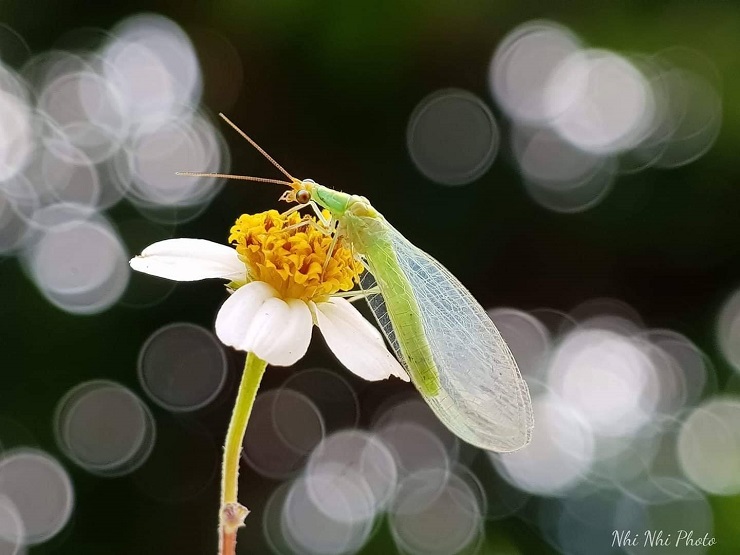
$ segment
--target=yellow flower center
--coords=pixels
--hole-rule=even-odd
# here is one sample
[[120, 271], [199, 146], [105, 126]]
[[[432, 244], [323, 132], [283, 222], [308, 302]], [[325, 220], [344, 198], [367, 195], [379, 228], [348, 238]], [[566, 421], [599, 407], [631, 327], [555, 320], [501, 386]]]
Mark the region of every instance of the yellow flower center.
[[359, 277], [363, 270], [362, 264], [354, 258], [341, 236], [330, 253], [332, 237], [317, 229], [316, 218], [302, 215], [296, 212], [284, 217], [276, 209], [261, 213], [240, 216], [230, 230], [229, 243], [234, 245], [241, 259], [247, 267], [249, 279], [266, 282], [279, 292], [282, 298], [295, 298], [305, 300], [321, 300], [338, 291], [350, 291], [359, 281]]

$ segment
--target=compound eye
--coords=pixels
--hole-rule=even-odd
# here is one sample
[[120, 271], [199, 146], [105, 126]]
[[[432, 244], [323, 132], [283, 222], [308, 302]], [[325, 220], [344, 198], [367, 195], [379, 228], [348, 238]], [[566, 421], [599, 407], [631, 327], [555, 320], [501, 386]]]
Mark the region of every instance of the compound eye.
[[307, 190], [303, 189], [296, 192], [296, 201], [301, 204], [305, 204], [309, 202], [311, 198], [311, 193]]

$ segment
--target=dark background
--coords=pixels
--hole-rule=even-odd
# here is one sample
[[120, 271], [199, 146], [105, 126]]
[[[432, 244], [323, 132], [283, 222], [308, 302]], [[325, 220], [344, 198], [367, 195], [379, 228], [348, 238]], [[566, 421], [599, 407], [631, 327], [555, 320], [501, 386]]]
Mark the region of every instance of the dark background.
[[[736, 150], [740, 136], [739, 5], [722, 1], [560, 2], [543, 9], [541, 2], [426, 1], [326, 2], [220, 0], [215, 2], [62, 2], [3, 2], [0, 18], [26, 39], [33, 52], [49, 49], [70, 29], [89, 26], [106, 29], [130, 14], [149, 10], [170, 17], [189, 33], [201, 58], [205, 79], [204, 106], [214, 114], [223, 110], [292, 173], [352, 193], [365, 195], [407, 238], [443, 262], [486, 307], [549, 308], [565, 311], [594, 296], [619, 298], [638, 310], [648, 327], [669, 327], [687, 335], [711, 357], [721, 384], [731, 372], [715, 343], [715, 318], [722, 302], [738, 284], [740, 189]], [[678, 43], [699, 50], [714, 62], [722, 80], [723, 123], [715, 146], [699, 160], [675, 170], [650, 170], [619, 177], [612, 192], [598, 206], [579, 214], [553, 214], [529, 200], [508, 150], [507, 121], [491, 98], [485, 79], [495, 45], [516, 25], [532, 18], [548, 18], [568, 26], [591, 45], [625, 52], [658, 50]], [[55, 445], [51, 423], [56, 401], [76, 383], [98, 378], [114, 380], [137, 390], [135, 363], [141, 344], [158, 327], [181, 320], [211, 328], [224, 291], [212, 283], [179, 284], [160, 304], [142, 310], [118, 305], [99, 315], [73, 317], [48, 304], [24, 275], [14, 257], [0, 258], [0, 344], [3, 350], [0, 377], [0, 435], [5, 446], [36, 445], [62, 458]], [[103, 480], [69, 464], [77, 502], [71, 523], [55, 538], [29, 552], [74, 554], [211, 553], [215, 551], [218, 480], [215, 475], [204, 492], [184, 503], [158, 503], [143, 495], [134, 476]], [[503, 144], [493, 167], [481, 178], [466, 187], [445, 187], [430, 182], [416, 170], [406, 151], [406, 128], [412, 108], [431, 91], [448, 87], [466, 88], [489, 103], [502, 130]], [[172, 447], [170, 474], [201, 460], [207, 466], [218, 457], [242, 354], [230, 352], [231, 382], [214, 404], [189, 416], [179, 418], [153, 407], [158, 426], [198, 424], [210, 438], [205, 448], [185, 433]], [[229, 183], [200, 218], [170, 229], [175, 237], [201, 237], [225, 243], [230, 225], [239, 214], [274, 208], [279, 193], [272, 185]], [[524, 520], [513, 518], [489, 524], [492, 545], [512, 544], [523, 554], [554, 552]], [[710, 553], [734, 553], [740, 539], [735, 523], [740, 514], [737, 498], [713, 499], [717, 545]], [[233, 173], [277, 177], [277, 172], [234, 133], [217, 122], [230, 146]], [[237, 48], [242, 73], [220, 74], [220, 60], [199, 49], [199, 35], [214, 30]], [[295, 369], [268, 369], [265, 388], [276, 385], [293, 372], [317, 364], [336, 365], [319, 340]], [[276, 484], [244, 468], [241, 491], [255, 511]], [[367, 384], [350, 377], [363, 405], [404, 389], [398, 384]], [[258, 553], [259, 519], [249, 518], [240, 544], [242, 553]], [[386, 531], [380, 531], [363, 553], [390, 553], [394, 549]], [[108, 212], [115, 223], [135, 214], [125, 201]]]

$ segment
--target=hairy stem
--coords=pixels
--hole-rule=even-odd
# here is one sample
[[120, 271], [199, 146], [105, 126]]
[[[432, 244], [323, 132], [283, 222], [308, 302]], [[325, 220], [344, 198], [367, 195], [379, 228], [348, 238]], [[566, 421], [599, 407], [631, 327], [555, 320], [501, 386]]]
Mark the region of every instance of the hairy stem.
[[256, 395], [267, 363], [250, 352], [247, 357], [243, 374], [225, 441], [222, 471], [221, 504], [219, 521], [220, 555], [235, 555], [236, 535], [238, 528], [243, 526], [244, 520], [249, 512], [247, 508], [239, 504], [237, 499], [238, 487], [239, 464], [241, 455], [243, 439]]

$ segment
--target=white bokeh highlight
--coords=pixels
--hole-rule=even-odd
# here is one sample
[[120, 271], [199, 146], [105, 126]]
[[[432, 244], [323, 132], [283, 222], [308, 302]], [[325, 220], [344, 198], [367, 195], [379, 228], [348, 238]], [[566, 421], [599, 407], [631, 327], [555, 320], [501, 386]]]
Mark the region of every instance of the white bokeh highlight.
[[437, 470], [421, 470], [407, 476], [400, 484], [398, 495], [390, 510], [388, 520], [392, 535], [400, 551], [410, 555], [442, 555], [450, 553], [458, 553], [475, 552], [477, 541], [482, 534], [482, 512], [475, 493], [468, 483], [456, 475]]
[[[308, 462], [304, 473], [307, 490], [317, 508], [334, 520], [350, 522], [372, 520], [378, 512], [384, 510], [395, 493], [397, 485], [397, 472], [396, 463], [391, 452], [378, 437], [358, 430], [345, 430], [327, 437], [313, 452]], [[338, 497], [342, 498], [341, 502], [336, 501]]]
[[148, 407], [130, 390], [114, 382], [99, 380], [83, 383], [68, 391], [57, 405], [54, 421], [55, 438], [59, 447], [70, 460], [90, 473], [109, 477], [129, 474], [138, 468], [149, 458], [155, 442], [156, 430], [154, 419]]
[[176, 23], [161, 15], [143, 14], [127, 18], [112, 30], [113, 38], [101, 52], [106, 63], [104, 71], [107, 79], [120, 91], [122, 103], [127, 117], [137, 123], [166, 116], [178, 116], [199, 102], [202, 89], [201, 73], [194, 47], [186, 34]]
[[104, 218], [77, 208], [76, 206], [51, 205], [34, 215], [34, 224], [39, 228], [35, 240], [26, 246], [23, 254], [30, 276], [40, 291], [49, 302], [63, 310], [75, 314], [91, 314], [104, 311], [116, 303], [124, 293], [129, 280], [128, 256], [116, 233]]
[[228, 365], [224, 349], [213, 333], [199, 326], [188, 323], [174, 323], [161, 328], [153, 333], [144, 344], [139, 354], [138, 365], [138, 375], [141, 386], [151, 400], [166, 409], [175, 412], [186, 412], [201, 409], [213, 401], [221, 391], [226, 381]]
[[418, 170], [429, 179], [444, 185], [463, 185], [473, 182], [487, 172], [496, 157], [499, 145], [499, 129], [492, 113], [482, 100], [468, 91], [457, 89], [444, 89], [433, 93], [422, 99], [411, 114], [407, 129], [407, 147], [411, 158]]
[[[199, 216], [219, 191], [222, 180], [175, 176], [175, 171], [229, 171], [229, 159], [223, 137], [200, 107], [203, 85], [202, 71], [192, 41], [178, 24], [162, 15], [139, 14], [122, 20], [109, 32], [91, 28], [70, 33], [61, 44], [69, 44], [75, 51], [53, 50], [29, 56], [22, 41], [10, 30], [0, 38], [11, 41], [3, 46], [27, 53], [17, 58], [18, 71], [7, 66], [9, 50], [0, 63], [0, 255], [20, 255], [26, 272], [49, 302], [67, 313], [82, 315], [100, 313], [117, 304], [126, 288], [130, 271], [122, 261], [126, 258], [115, 228], [107, 223], [104, 211], [127, 199], [146, 219], [173, 225]], [[46, 222], [46, 211], [69, 212], [69, 205], [89, 210], [82, 218], [69, 218], [64, 227], [55, 216], [53, 234]], [[221, 38], [220, 48], [230, 46]]]
[[[371, 535], [373, 521], [369, 520], [334, 519], [329, 516], [315, 504], [304, 479], [298, 478], [291, 486], [287, 494], [281, 515], [281, 530], [285, 540], [295, 553], [310, 555], [328, 555], [350, 553], [357, 553]], [[349, 489], [340, 489], [333, 499], [332, 513], [337, 515], [341, 510], [350, 511], [353, 498], [347, 496]]]
[[721, 397], [710, 400], [692, 411], [683, 423], [678, 437], [677, 450], [678, 459], [684, 472], [691, 481], [703, 490], [716, 495], [737, 495], [740, 491], [740, 399], [736, 397]]
[[35, 449], [21, 448], [4, 453], [0, 459], [0, 499], [7, 499], [15, 509], [23, 524], [14, 530], [24, 533], [20, 545], [35, 545], [51, 539], [61, 531], [70, 519], [74, 505], [74, 493], [71, 481], [66, 471], [57, 460], [44, 452]]
[[522, 174], [524, 187], [534, 202], [549, 210], [562, 213], [576, 213], [593, 208], [606, 197], [617, 174], [638, 172], [649, 167], [670, 168], [688, 164], [705, 154], [716, 140], [721, 122], [722, 104], [716, 70], [706, 58], [686, 48], [671, 48], [653, 55], [636, 54], [628, 56], [608, 50], [589, 47], [569, 29], [553, 21], [533, 20], [514, 27], [499, 43], [489, 64], [488, 83], [492, 96], [512, 124], [512, 149]]
[[548, 113], [556, 115], [551, 123], [556, 132], [572, 144], [586, 151], [602, 154], [610, 154], [634, 148], [647, 136], [653, 122], [654, 104], [652, 92], [646, 79], [635, 66], [626, 59], [610, 52], [601, 50], [583, 50], [571, 54], [557, 65], [545, 89], [545, 103]]
[[545, 90], [555, 69], [564, 60], [581, 49], [581, 42], [573, 33], [563, 26], [552, 22], [535, 20], [521, 25], [510, 31], [497, 47], [489, 68], [489, 82], [493, 95], [509, 116], [519, 122], [533, 124], [546, 122], [558, 114], [551, 111], [553, 107], [546, 99]]
[[597, 434], [612, 437], [629, 436], [649, 421], [657, 403], [655, 392], [651, 387], [655, 371], [651, 360], [638, 344], [619, 334], [599, 329], [579, 329], [567, 335], [555, 352], [548, 371], [548, 382], [553, 392], [563, 399], [564, 403], [579, 412]]
[[326, 433], [323, 417], [313, 401], [303, 394], [287, 388], [281, 388], [260, 393], [256, 398], [244, 440], [242, 458], [253, 470], [266, 477], [276, 479], [285, 479], [296, 475], [303, 467], [310, 453], [321, 441]]
[[732, 293], [725, 301], [722, 306], [718, 315], [716, 326], [717, 342], [724, 358], [732, 365], [734, 371], [740, 373], [740, 290]]
[[563, 494], [585, 480], [595, 455], [595, 443], [593, 431], [582, 415], [554, 396], [544, 395], [533, 400], [534, 417], [537, 424], [533, 432], [532, 442], [524, 449], [503, 455], [489, 454], [497, 468], [507, 480], [515, 486], [525, 491], [536, 494], [557, 495]]

